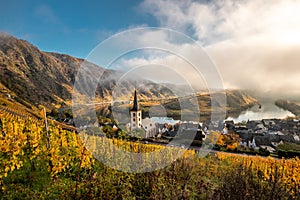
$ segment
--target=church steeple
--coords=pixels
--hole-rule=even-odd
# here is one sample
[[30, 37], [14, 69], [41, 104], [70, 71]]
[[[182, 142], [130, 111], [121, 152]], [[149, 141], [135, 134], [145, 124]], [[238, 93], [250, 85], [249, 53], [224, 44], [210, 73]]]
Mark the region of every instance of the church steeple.
[[140, 110], [139, 109], [138, 105], [137, 92], [135, 88], [134, 95], [134, 100], [132, 109], [130, 111], [131, 120], [130, 120], [131, 122], [130, 123], [131, 127], [131, 131], [137, 128], [141, 128], [142, 126], [142, 119], [141, 121], [142, 115], [142, 111]]
[[134, 99], [133, 106], [131, 110], [132, 111], [138, 111], [139, 110], [138, 106], [137, 93], [135, 89], [134, 95]]

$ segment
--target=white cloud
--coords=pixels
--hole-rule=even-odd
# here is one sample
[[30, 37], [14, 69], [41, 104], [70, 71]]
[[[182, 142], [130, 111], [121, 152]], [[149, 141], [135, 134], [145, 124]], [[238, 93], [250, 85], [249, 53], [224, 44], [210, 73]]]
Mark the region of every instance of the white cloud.
[[[205, 82], [199, 73], [194, 70], [190, 64], [181, 58], [175, 55], [168, 55], [164, 54], [159, 55], [157, 52], [153, 54], [158, 56], [152, 56], [150, 57], [125, 59], [123, 58], [117, 63], [114, 64], [123, 70], [125, 65], [127, 67], [130, 69], [126, 72], [130, 72], [125, 76], [132, 77], [139, 77], [143, 79], [150, 80], [160, 83], [169, 83], [183, 85], [191, 85], [195, 89], [201, 89], [206, 88]], [[149, 54], [149, 52], [145, 52], [145, 54]]]
[[87, 60], [98, 65], [124, 73], [119, 76], [125, 79], [130, 79], [139, 75], [140, 78], [151, 80], [161, 83], [170, 83], [184, 85], [193, 90], [205, 89], [209, 89], [213, 90], [222, 88], [220, 78], [216, 76], [215, 69], [209, 58], [202, 48], [190, 38], [180, 33], [172, 31], [168, 29], [144, 28], [137, 28], [139, 29], [128, 30], [115, 35], [99, 44], [88, 57]]
[[288, 0], [283, 0], [267, 1], [263, 0], [241, 1], [224, 0], [216, 1], [212, 1], [209, 3], [201, 3], [196, 1], [162, 0], [153, 1], [151, 0], [145, 0], [141, 5], [144, 10], [156, 17], [162, 26], [172, 28], [186, 32], [192, 32], [200, 41], [204, 40], [210, 43], [220, 39], [228, 39], [249, 36], [249, 35], [268, 34], [277, 37], [286, 33], [293, 32], [291, 33], [299, 32], [300, 29], [299, 24], [300, 16], [299, 11], [300, 5], [300, 1]]
[[[258, 90], [265, 92], [275, 92], [281, 95], [300, 94], [300, 88], [298, 84], [300, 76], [300, 1], [292, 0], [276, 0], [272, 1], [262, 0], [240, 1], [222, 0], [218, 0], [205, 3], [197, 1], [163, 0], [145, 0], [141, 5], [145, 12], [152, 14], [159, 22], [161, 26], [167, 27], [187, 33], [191, 35], [203, 45], [213, 60], [217, 65], [223, 78], [226, 87], [233, 87]], [[174, 60], [173, 65], [179, 64]]]

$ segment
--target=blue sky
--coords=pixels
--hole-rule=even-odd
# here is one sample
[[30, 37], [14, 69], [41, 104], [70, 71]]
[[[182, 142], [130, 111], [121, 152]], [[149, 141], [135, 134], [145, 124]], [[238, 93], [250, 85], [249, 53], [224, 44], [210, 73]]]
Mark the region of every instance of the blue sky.
[[[169, 28], [186, 34], [203, 47], [215, 65], [221, 75], [226, 88], [240, 88], [272, 93], [291, 95], [300, 95], [299, 81], [300, 73], [300, 11], [300, 0], [276, 0], [272, 1], [260, 0], [215, 0], [211, 1], [203, 0], [115, 0], [106, 1], [102, 0], [93, 1], [23, 0], [0, 0], [0, 30], [26, 40], [35, 45], [42, 50], [69, 54], [76, 57], [85, 58], [100, 42], [116, 33], [138, 27], [160, 27]], [[156, 53], [152, 55], [137, 58], [123, 57], [120, 63], [127, 67], [131, 66], [150, 65], [155, 62], [167, 63], [171, 68], [179, 65], [176, 59], [167, 56], [158, 58]], [[143, 46], [166, 42], [167, 35], [146, 33], [133, 36], [139, 46]], [[193, 54], [192, 49], [181, 48], [184, 52]], [[177, 47], [183, 45], [173, 41], [173, 45]], [[186, 71], [187, 77], [193, 76]]]
[[103, 1], [99, 0], [87, 1], [81, 1], [77, 0], [71, 1], [45, 0], [46, 1], [32, 0], [13, 0], [7, 1], [1, 0], [0, 13], [0, 30], [11, 34], [19, 38], [27, 40], [45, 51], [52, 51], [64, 53], [83, 58], [101, 41], [113, 34], [131, 27], [140, 26], [157, 26], [157, 20], [151, 15], [143, 13], [139, 6], [142, 1], [132, 0], [118, 0]]

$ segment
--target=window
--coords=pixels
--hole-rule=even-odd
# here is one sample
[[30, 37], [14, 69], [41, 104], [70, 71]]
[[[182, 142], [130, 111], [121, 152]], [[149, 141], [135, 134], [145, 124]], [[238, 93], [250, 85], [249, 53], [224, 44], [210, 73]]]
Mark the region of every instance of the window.
[[150, 126], [152, 126], [152, 123], [150, 123]]
[[141, 118], [139, 118], [139, 121], [141, 121]]
[[136, 120], [134, 117], [133, 119], [134, 123]]
[[141, 113], [139, 111], [138, 115], [139, 117]]
[[139, 125], [140, 126], [141, 126], [140, 122]]
[[133, 127], [135, 127], [135, 124], [133, 124]]
[[135, 115], [137, 114], [133, 113], [133, 117], [137, 116]]

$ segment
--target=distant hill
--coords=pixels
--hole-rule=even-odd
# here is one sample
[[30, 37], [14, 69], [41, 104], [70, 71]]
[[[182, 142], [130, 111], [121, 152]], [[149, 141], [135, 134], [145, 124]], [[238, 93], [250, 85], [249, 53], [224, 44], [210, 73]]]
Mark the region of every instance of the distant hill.
[[[10, 35], [1, 32], [0, 37], [0, 92], [9, 94], [13, 97], [24, 103], [26, 102], [33, 105], [39, 104], [43, 104], [50, 107], [57, 104], [69, 104], [72, 97], [72, 89], [78, 69], [84, 60], [63, 54], [45, 52], [41, 51], [36, 47], [26, 41], [18, 39]], [[140, 98], [161, 98], [167, 95], [173, 95], [165, 88], [159, 87], [154, 83], [149, 82], [149, 87], [140, 93]], [[111, 99], [111, 92], [116, 84], [116, 80], [108, 80], [103, 82], [98, 87], [95, 95], [99, 98]], [[132, 95], [132, 90], [134, 87], [134, 83], [128, 81], [123, 83], [122, 87], [125, 88], [122, 95], [125, 96]], [[98, 70], [105, 70], [97, 65], [90, 64], [93, 67]], [[112, 77], [115, 72], [106, 70], [106, 73]]]
[[[0, 33], [0, 98], [9, 98], [11, 102], [17, 102], [29, 108], [35, 108], [41, 104], [50, 109], [63, 105], [71, 105], [72, 95], [72, 90], [76, 75], [81, 65], [84, 60], [63, 54], [44, 52], [28, 42], [4, 33]], [[105, 75], [103, 79], [96, 89], [95, 94], [98, 101], [109, 101], [114, 98], [114, 100], [124, 99], [129, 100], [132, 96], [135, 85], [135, 80], [128, 80], [124, 81], [119, 85], [117, 77], [119, 72], [111, 70], [107, 70], [90, 62], [91, 70], [91, 77], [95, 71], [103, 71]], [[143, 102], [147, 111], [147, 102], [158, 102], [171, 111], [176, 113], [178, 109], [177, 101], [174, 94], [176, 90], [182, 90], [181, 86], [166, 84], [159, 84], [146, 80], [142, 80], [144, 81], [138, 89], [138, 98]], [[233, 111], [236, 109], [245, 109], [258, 101], [244, 92], [238, 91], [227, 91], [227, 103], [226, 107], [227, 111]], [[213, 103], [218, 110], [218, 94], [214, 94], [215, 103], [211, 101], [210, 94], [197, 94], [198, 101], [203, 112], [210, 112], [210, 106]], [[187, 93], [186, 101], [189, 101]]]
[[292, 101], [280, 99], [280, 100], [275, 101], [275, 105], [276, 105], [281, 108], [289, 111], [295, 115], [299, 117], [300, 117], [300, 107], [299, 103], [297, 103]]
[[[238, 113], [258, 103], [258, 100], [250, 95], [243, 91], [237, 90], [226, 90], [226, 106], [222, 105], [224, 93], [218, 92], [212, 94], [206, 93], [200, 93], [196, 95], [201, 116], [205, 116], [210, 115], [212, 112], [215, 113], [221, 112], [222, 110], [226, 110], [227, 113]], [[179, 116], [180, 114], [180, 106], [179, 101], [175, 99], [165, 103], [164, 106], [169, 112]], [[181, 104], [190, 104], [192, 99], [190, 97], [185, 99], [181, 100]]]

